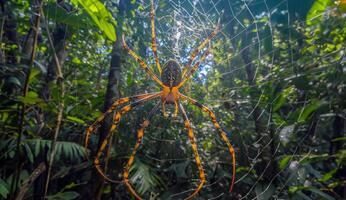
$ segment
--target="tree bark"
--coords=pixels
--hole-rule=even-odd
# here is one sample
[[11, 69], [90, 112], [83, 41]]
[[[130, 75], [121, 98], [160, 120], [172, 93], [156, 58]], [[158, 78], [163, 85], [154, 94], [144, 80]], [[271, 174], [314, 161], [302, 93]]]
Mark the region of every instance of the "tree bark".
[[[107, 88], [106, 92], [105, 101], [103, 108], [103, 111], [106, 111], [116, 99], [118, 99], [120, 96], [119, 84], [121, 79], [121, 70], [122, 66], [121, 61], [121, 54], [122, 50], [120, 37], [121, 39], [122, 22], [119, 22], [117, 28], [117, 40], [114, 42], [113, 47], [110, 65], [109, 71]], [[91, 183], [94, 189], [92, 194], [93, 194], [95, 199], [102, 199], [102, 193], [104, 185], [104, 179], [99, 176], [98, 172], [94, 169], [92, 177], [93, 182]], [[101, 144], [108, 134], [113, 121], [113, 116], [108, 114], [105, 118], [100, 128], [99, 134], [98, 149]], [[126, 8], [126, 1], [120, 0], [118, 5], [119, 15], [123, 15]]]

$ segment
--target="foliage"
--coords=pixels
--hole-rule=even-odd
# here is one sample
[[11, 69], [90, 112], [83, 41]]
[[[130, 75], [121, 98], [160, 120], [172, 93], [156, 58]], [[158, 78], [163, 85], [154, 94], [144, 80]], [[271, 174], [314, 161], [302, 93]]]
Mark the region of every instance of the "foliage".
[[[222, 32], [212, 41], [211, 54], [193, 79], [180, 91], [212, 108], [235, 148], [237, 164], [236, 184], [233, 193], [228, 193], [231, 174], [231, 159], [225, 145], [219, 137], [207, 115], [194, 106], [183, 103], [192, 122], [197, 143], [208, 181], [199, 194], [198, 199], [273, 199], [344, 199], [346, 155], [345, 142], [346, 77], [345, 73], [346, 43], [346, 25], [344, 5], [340, 2], [327, 0], [295, 1], [284, 0], [282, 4], [275, 0], [257, 1], [233, 1], [221, 0], [215, 5], [210, 1], [188, 1], [177, 3], [165, 1], [155, 1], [159, 56], [162, 64], [171, 57], [176, 58], [179, 62], [186, 63], [191, 50], [212, 30], [214, 19], [221, 17]], [[64, 103], [63, 117], [56, 145], [56, 152], [47, 199], [85, 199], [101, 195], [103, 199], [129, 199], [130, 195], [124, 184], [105, 182], [99, 179], [92, 162], [100, 143], [101, 128], [91, 136], [88, 149], [84, 148], [85, 129], [101, 115], [106, 97], [110, 99], [107, 89], [108, 82], [116, 76], [116, 84], [110, 87], [122, 96], [129, 96], [158, 90], [134, 60], [120, 50], [120, 42], [116, 35], [123, 34], [129, 45], [156, 71], [150, 48], [151, 34], [149, 19], [149, 3], [145, 1], [104, 1], [98, 0], [44, 1], [43, 9], [46, 19], [42, 19], [36, 58], [29, 74], [29, 90], [26, 96], [22, 95], [29, 68], [26, 52], [30, 52], [30, 35], [36, 7], [24, 0], [0, 2], [6, 12], [2, 12], [2, 21], [0, 59], [0, 167], [0, 198], [13, 199], [37, 166], [49, 159], [60, 102]], [[181, 118], [166, 118], [160, 113], [152, 119], [130, 172], [130, 182], [145, 199], [183, 199], [198, 182], [198, 172]], [[102, 166], [107, 163], [107, 175], [117, 180], [121, 179], [123, 169], [136, 141], [136, 129], [141, 120], [154, 105], [154, 101], [135, 108], [121, 120], [118, 129], [113, 135], [109, 153], [100, 155]], [[55, 51], [61, 61], [65, 96], [61, 96], [56, 78], [53, 50], [49, 44], [48, 35], [52, 37]], [[31, 184], [25, 198], [44, 197], [45, 172]], [[22, 104], [26, 105], [24, 116], [23, 136], [18, 140]], [[179, 42], [175, 44], [177, 36], [172, 33], [177, 27], [181, 35]], [[15, 187], [13, 179], [17, 176], [20, 183]], [[113, 69], [118, 73], [114, 77], [109, 74]], [[118, 61], [119, 66], [108, 67]], [[10, 37], [14, 30], [17, 38]], [[172, 107], [167, 105], [168, 112], [172, 112]], [[202, 14], [200, 10], [206, 10], [206, 17]], [[249, 78], [251, 73], [255, 74], [253, 79]], [[184, 23], [180, 28], [177, 22]]]

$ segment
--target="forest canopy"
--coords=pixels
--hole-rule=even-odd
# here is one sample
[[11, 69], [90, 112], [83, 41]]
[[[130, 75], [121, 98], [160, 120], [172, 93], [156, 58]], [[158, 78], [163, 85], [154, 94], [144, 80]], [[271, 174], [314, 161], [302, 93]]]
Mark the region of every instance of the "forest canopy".
[[0, 0], [1, 17], [0, 54], [0, 199], [163, 199], [306, 199], [346, 199], [346, 130], [346, 0], [340, 0], [100, 0]]

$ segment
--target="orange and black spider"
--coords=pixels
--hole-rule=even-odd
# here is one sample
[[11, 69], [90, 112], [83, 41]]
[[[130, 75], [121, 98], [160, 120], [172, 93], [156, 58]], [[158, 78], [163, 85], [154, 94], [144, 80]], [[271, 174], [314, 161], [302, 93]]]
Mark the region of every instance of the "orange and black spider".
[[233, 148], [227, 137], [226, 133], [220, 126], [214, 113], [206, 106], [191, 98], [180, 93], [179, 90], [194, 73], [207, 56], [209, 52], [209, 47], [202, 56], [199, 61], [194, 64], [191, 69], [191, 65], [197, 55], [210, 41], [219, 31], [219, 22], [214, 30], [191, 54], [185, 69], [182, 72], [180, 65], [174, 60], [170, 60], [164, 64], [162, 69], [158, 58], [154, 19], [154, 2], [151, 0], [151, 29], [152, 39], [151, 43], [156, 65], [161, 76], [160, 80], [143, 60], [132, 50], [127, 45], [123, 36], [122, 43], [124, 48], [139, 64], [142, 69], [158, 84], [162, 87], [161, 91], [153, 93], [142, 94], [130, 97], [121, 98], [115, 101], [106, 112], [102, 115], [91, 125], [87, 129], [85, 143], [87, 148], [90, 136], [104, 119], [106, 115], [113, 112], [119, 106], [126, 103], [130, 103], [116, 112], [114, 116], [114, 121], [108, 134], [101, 144], [94, 161], [94, 165], [101, 176], [108, 181], [118, 183], [118, 181], [113, 180], [106, 176], [100, 165], [100, 158], [105, 150], [110, 140], [112, 134], [116, 128], [120, 120], [121, 116], [133, 109], [135, 107], [149, 100], [157, 98], [161, 98], [154, 108], [151, 110], [137, 131], [137, 141], [134, 147], [131, 155], [125, 167], [123, 174], [123, 180], [131, 194], [138, 199], [142, 199], [133, 188], [129, 181], [129, 171], [134, 161], [136, 153], [142, 141], [144, 135], [144, 131], [149, 125], [151, 117], [157, 112], [161, 105], [165, 116], [165, 104], [174, 104], [175, 108], [174, 115], [175, 117], [180, 109], [183, 118], [185, 127], [188, 133], [188, 137], [190, 141], [194, 155], [196, 164], [198, 168], [200, 182], [198, 186], [191, 195], [185, 199], [191, 199], [201, 190], [206, 180], [204, 170], [202, 166], [200, 157], [198, 153], [196, 141], [191, 125], [184, 108], [179, 99], [186, 100], [199, 108], [208, 114], [212, 122], [219, 133], [221, 138], [226, 144], [232, 159], [232, 177], [230, 191], [232, 191], [235, 179], [235, 153]]

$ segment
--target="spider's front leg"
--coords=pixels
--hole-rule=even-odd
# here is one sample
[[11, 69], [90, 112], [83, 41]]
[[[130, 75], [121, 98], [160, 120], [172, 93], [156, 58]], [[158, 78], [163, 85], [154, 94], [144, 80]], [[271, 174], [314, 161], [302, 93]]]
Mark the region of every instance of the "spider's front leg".
[[137, 131], [137, 141], [130, 157], [123, 173], [123, 178], [126, 185], [131, 194], [137, 199], [139, 200], [143, 200], [142, 199], [137, 193], [134, 189], [129, 182], [129, 172], [132, 165], [134, 161], [137, 150], [139, 147], [142, 141], [144, 134], [145, 129], [149, 126], [150, 121], [153, 116], [158, 111], [160, 104], [161, 106], [161, 101], [156, 104], [156, 105], [149, 113], [147, 117], [143, 120], [143, 122], [140, 127]]
[[198, 168], [199, 172], [200, 183], [194, 192], [184, 200], [187, 200], [192, 199], [202, 188], [204, 184], [206, 181], [206, 179], [203, 167], [202, 166], [200, 157], [198, 153], [196, 141], [190, 122], [182, 105], [179, 102], [179, 107], [183, 117], [185, 126], [188, 132], [188, 137], [190, 141], [193, 151], [195, 158], [196, 164]]
[[233, 188], [235, 181], [235, 173], [236, 167], [235, 153], [234, 149], [229, 140], [225, 131], [223, 130], [218, 122], [216, 117], [214, 113], [206, 106], [200, 103], [196, 100], [184, 95], [180, 93], [180, 97], [183, 99], [187, 100], [194, 105], [201, 109], [202, 111], [207, 113], [211, 119], [212, 122], [215, 127], [218, 131], [222, 140], [225, 142], [228, 148], [230, 154], [232, 158], [232, 179], [230, 189], [230, 193], [233, 189]]
[[220, 29], [220, 19], [219, 19], [215, 28], [213, 32], [197, 47], [191, 54], [187, 64], [183, 72], [182, 76], [185, 77], [186, 74], [190, 68], [191, 65], [193, 61], [197, 55], [212, 39], [213, 38], [216, 36]]
[[124, 106], [121, 110], [117, 111], [115, 115], [114, 116], [114, 121], [108, 134], [104, 140], [102, 142], [100, 148], [99, 148], [94, 161], [94, 164], [97, 170], [102, 177], [106, 180], [110, 182], [118, 183], [120, 181], [116, 181], [111, 179], [106, 176], [100, 165], [100, 156], [101, 158], [103, 152], [106, 148], [110, 141], [109, 141], [120, 120], [122, 116], [123, 115], [131, 110], [135, 107], [147, 101], [160, 96], [163, 93], [159, 92], [158, 92], [139, 99], [139, 100], [133, 102], [126, 106]]
[[152, 43], [152, 48], [155, 60], [159, 74], [161, 74], [161, 67], [160, 65], [158, 56], [157, 51], [157, 46], [155, 30], [155, 15], [154, 4], [154, 0], [151, 0], [151, 10], [150, 14], [151, 18], [151, 27]]
[[123, 35], [122, 40], [122, 44], [125, 50], [139, 63], [141, 68], [144, 69], [147, 74], [158, 84], [163, 87], [164, 86], [162, 82], [161, 81], [148, 66], [133, 50], [129, 48], [125, 41], [125, 37]]

